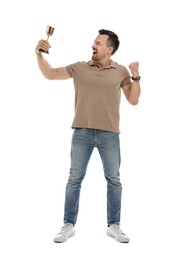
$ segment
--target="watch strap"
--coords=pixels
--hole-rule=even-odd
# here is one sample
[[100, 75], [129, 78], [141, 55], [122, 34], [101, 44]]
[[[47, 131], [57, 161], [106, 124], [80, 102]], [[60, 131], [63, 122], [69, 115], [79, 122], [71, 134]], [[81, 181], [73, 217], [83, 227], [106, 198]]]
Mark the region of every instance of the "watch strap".
[[131, 77], [133, 81], [140, 81], [141, 77], [140, 76], [134, 77], [133, 76]]

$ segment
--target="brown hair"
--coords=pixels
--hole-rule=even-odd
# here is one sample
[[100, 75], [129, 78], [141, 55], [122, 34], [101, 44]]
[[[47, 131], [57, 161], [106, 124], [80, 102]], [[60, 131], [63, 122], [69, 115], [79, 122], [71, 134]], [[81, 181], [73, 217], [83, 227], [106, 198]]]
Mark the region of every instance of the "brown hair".
[[110, 46], [114, 47], [113, 48], [112, 55], [118, 50], [119, 46], [120, 43], [117, 35], [113, 32], [109, 30], [102, 29], [98, 31], [100, 35], [104, 34], [109, 36], [107, 41], [107, 45]]

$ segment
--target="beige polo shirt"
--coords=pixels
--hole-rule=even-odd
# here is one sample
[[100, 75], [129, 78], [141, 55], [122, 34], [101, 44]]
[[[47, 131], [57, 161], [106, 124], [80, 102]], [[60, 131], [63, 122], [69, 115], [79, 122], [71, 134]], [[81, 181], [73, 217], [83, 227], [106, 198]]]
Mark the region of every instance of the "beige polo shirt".
[[84, 62], [85, 61], [72, 64], [66, 67], [68, 74], [73, 78], [75, 90], [75, 113], [72, 125], [72, 128], [87, 128], [104, 130], [119, 133], [120, 131], [119, 126], [119, 122], [120, 118], [119, 113], [121, 92], [121, 88], [125, 85], [131, 83], [130, 76], [128, 71], [124, 66], [120, 65], [113, 61], [111, 63], [108, 67], [102, 68], [97, 65], [92, 61]]

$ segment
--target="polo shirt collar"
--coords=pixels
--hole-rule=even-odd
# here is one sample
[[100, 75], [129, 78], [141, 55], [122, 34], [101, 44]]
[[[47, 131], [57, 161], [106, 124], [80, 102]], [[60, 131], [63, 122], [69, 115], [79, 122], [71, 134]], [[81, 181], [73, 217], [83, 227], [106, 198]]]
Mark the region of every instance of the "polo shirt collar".
[[[111, 60], [111, 61], [110, 65], [109, 65], [104, 68], [116, 68], [117, 67], [117, 63]], [[92, 60], [91, 60], [87, 62], [89, 63], [88, 64], [91, 66], [95, 66], [99, 67], [99, 64], [98, 64]]]

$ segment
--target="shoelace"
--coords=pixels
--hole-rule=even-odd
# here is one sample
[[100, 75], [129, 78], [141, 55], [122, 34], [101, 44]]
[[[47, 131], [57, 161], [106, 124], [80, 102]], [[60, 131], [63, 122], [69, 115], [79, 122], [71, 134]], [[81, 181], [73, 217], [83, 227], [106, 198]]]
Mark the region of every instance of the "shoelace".
[[73, 226], [71, 225], [73, 224], [68, 224], [70, 223], [66, 224], [61, 228], [61, 229], [60, 233], [64, 233]]

